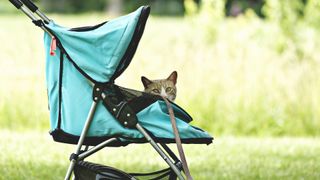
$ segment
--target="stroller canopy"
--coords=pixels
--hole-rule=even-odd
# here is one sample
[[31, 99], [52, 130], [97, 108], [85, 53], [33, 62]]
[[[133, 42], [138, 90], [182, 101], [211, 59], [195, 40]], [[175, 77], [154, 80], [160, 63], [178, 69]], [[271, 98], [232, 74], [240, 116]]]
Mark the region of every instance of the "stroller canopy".
[[[107, 94], [115, 90], [125, 99], [134, 111], [140, 124], [149, 132], [154, 136], [156, 142], [175, 143], [174, 135], [166, 106], [164, 102], [161, 98], [151, 96], [145, 93], [117, 86], [113, 82], [128, 66], [135, 52], [141, 37], [150, 11], [150, 7], [141, 7], [132, 13], [98, 25], [78, 28], [68, 28], [62, 27], [52, 22], [46, 25], [46, 27], [56, 39], [58, 48], [57, 48], [55, 57], [50, 54], [52, 47], [53, 38], [47, 33], [45, 33], [46, 66], [46, 76], [50, 111], [51, 133], [55, 141], [76, 144], [83, 128], [93, 100], [93, 88], [89, 80], [95, 84], [101, 84], [111, 86], [103, 90]], [[130, 129], [123, 126], [118, 121], [105, 106], [104, 102], [99, 102], [86, 138], [84, 144], [95, 145], [107, 139], [115, 137], [119, 139], [120, 143], [114, 146], [122, 145], [126, 145], [130, 143], [143, 143], [147, 141], [142, 134], [136, 129]], [[192, 119], [185, 111], [176, 104], [172, 104], [176, 118], [181, 139], [183, 143], [201, 143], [208, 144], [212, 142], [212, 137], [206, 132], [188, 124]]]
[[129, 64], [135, 52], [144, 29], [145, 24], [151, 9], [142, 7], [134, 12], [116, 19], [105, 22], [95, 26], [86, 27], [69, 29], [58, 25], [51, 21], [51, 22], [45, 26], [58, 38], [63, 47], [77, 67], [91, 80], [95, 82], [107, 82], [112, 81], [118, 77], [125, 69]]

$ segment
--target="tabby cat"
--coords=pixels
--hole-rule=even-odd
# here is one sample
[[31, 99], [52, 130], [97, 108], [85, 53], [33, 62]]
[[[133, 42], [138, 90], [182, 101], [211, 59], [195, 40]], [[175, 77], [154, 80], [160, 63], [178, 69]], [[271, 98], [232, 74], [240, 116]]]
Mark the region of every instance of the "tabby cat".
[[177, 72], [175, 71], [171, 73], [171, 74], [168, 78], [164, 79], [154, 80], [150, 80], [142, 75], [141, 80], [143, 84], [145, 89], [144, 91], [147, 93], [149, 93], [166, 97], [167, 98], [171, 101], [174, 101], [176, 97], [177, 93], [176, 82], [177, 84]]

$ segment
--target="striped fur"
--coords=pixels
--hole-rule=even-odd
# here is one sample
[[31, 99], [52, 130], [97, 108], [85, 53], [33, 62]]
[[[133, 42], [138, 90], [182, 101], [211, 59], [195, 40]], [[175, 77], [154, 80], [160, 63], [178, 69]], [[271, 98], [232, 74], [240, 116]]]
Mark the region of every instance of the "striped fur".
[[177, 81], [177, 72], [175, 71], [171, 73], [171, 74], [168, 78], [164, 79], [154, 80], [150, 80], [142, 75], [141, 80], [143, 84], [145, 89], [143, 90], [147, 93], [149, 93], [166, 97], [167, 98], [172, 101], [173, 101], [176, 99], [177, 91], [176, 85]]

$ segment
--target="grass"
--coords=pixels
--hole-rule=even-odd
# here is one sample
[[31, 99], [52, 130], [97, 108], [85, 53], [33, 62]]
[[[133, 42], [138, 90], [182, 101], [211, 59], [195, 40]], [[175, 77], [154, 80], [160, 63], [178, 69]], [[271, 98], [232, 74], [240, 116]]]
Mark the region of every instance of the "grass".
[[[240, 17], [236, 19], [226, 19], [220, 23], [216, 23], [214, 43], [208, 43], [205, 39], [210, 35], [210, 31], [205, 33], [201, 25], [182, 18], [166, 18], [150, 17], [145, 32], [137, 52], [130, 66], [116, 82], [123, 86], [140, 90], [144, 89], [139, 77], [143, 75], [153, 79], [166, 77], [174, 70], [178, 70], [178, 92], [177, 103], [186, 109], [195, 119], [194, 124], [203, 128], [215, 134], [234, 135], [275, 136], [318, 136], [320, 124], [320, 103], [319, 98], [320, 86], [318, 52], [320, 45], [318, 41], [319, 33], [306, 27], [301, 29], [303, 42], [299, 47], [303, 49], [304, 55], [296, 56], [291, 44], [283, 39], [279, 29], [272, 23], [252, 17]], [[46, 92], [44, 56], [41, 30], [35, 27], [25, 16], [12, 15], [0, 15], [0, 30], [0, 41], [4, 42], [0, 50], [0, 124], [2, 128], [14, 130], [27, 130], [31, 128], [43, 131], [49, 127]], [[72, 15], [49, 15], [53, 19], [63, 25], [72, 27], [98, 23], [107, 19], [103, 14], [94, 14]], [[285, 50], [278, 51], [278, 40], [285, 44]]]
[[[214, 143], [208, 146], [204, 145], [184, 145], [191, 172], [195, 179], [265, 179], [306, 179], [315, 180], [320, 178], [320, 142], [318, 138], [267, 138], [224, 137], [215, 139]], [[23, 179], [45, 179], [50, 180], [63, 178], [67, 168], [69, 154], [74, 150], [75, 146], [57, 143], [53, 142], [50, 136], [45, 132], [32, 132], [18, 133], [6, 131], [0, 131], [1, 154], [0, 159], [0, 179], [10, 179], [14, 180]], [[88, 159], [89, 161], [111, 166], [130, 172], [146, 172], [159, 169], [166, 167], [164, 162], [149, 145], [130, 145], [126, 147], [118, 148], [108, 148], [94, 155]], [[171, 146], [174, 151], [176, 146]]]

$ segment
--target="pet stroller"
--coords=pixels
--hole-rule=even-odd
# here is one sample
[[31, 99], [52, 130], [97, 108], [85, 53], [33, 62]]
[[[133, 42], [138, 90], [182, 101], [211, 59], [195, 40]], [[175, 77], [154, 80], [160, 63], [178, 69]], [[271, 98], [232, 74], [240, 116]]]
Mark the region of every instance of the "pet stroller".
[[[150, 10], [149, 6], [144, 6], [129, 14], [94, 26], [67, 28], [60, 26], [48, 18], [29, 0], [9, 0], [15, 7], [21, 10], [32, 19], [33, 23], [44, 30], [44, 40], [46, 56], [46, 76], [50, 116], [51, 134], [55, 142], [76, 144], [76, 151], [70, 155], [70, 164], [65, 179], [69, 179], [74, 174], [75, 179], [136, 179], [141, 176], [146, 175], [153, 179], [159, 179], [167, 177], [171, 179], [184, 179], [182, 164], [175, 154], [170, 150], [167, 144], [176, 142], [167, 107], [165, 102], [161, 97], [122, 87], [115, 84], [115, 79], [121, 75], [131, 62], [143, 32]], [[150, 143], [170, 167], [156, 172], [143, 174], [135, 173], [130, 174], [114, 168], [84, 161], [85, 158], [108, 146], [116, 147], [129, 145], [133, 143]], [[192, 119], [189, 114], [177, 105], [170, 102], [176, 118], [176, 124], [182, 143], [195, 144], [210, 144], [213, 139], [207, 132], [188, 124]], [[39, 20], [34, 13], [40, 17]]]

